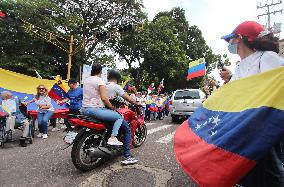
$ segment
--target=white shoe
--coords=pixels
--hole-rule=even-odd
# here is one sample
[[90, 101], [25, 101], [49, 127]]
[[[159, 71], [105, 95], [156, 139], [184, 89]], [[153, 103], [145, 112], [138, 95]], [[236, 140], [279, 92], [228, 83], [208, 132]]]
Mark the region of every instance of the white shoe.
[[47, 139], [48, 137], [48, 135], [47, 134], [43, 134], [42, 137], [43, 139]]
[[121, 164], [125, 165], [129, 165], [134, 164], [138, 162], [138, 159], [134, 157], [131, 157], [131, 156], [127, 158], [123, 161], [121, 161]]
[[40, 133], [36, 136], [40, 138], [41, 138], [43, 134], [41, 133]]
[[109, 138], [107, 144], [112, 145], [118, 146], [122, 146], [124, 144], [116, 139], [118, 138]]
[[62, 129], [66, 129], [67, 128], [66, 125], [62, 125], [61, 128]]
[[53, 127], [51, 131], [53, 132], [58, 131], [60, 131], [60, 129], [56, 127], [54, 129]]

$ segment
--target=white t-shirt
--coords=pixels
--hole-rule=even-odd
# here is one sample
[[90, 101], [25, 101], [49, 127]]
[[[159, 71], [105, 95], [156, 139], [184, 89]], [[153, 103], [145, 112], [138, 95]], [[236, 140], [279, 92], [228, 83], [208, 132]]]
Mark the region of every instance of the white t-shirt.
[[231, 81], [246, 77], [260, 73], [274, 69], [284, 65], [284, 59], [280, 57], [277, 53], [270, 51], [256, 51], [256, 52], [245, 58], [238, 63], [237, 64], [234, 75], [232, 76]]
[[103, 86], [107, 85], [105, 83], [100, 77], [96, 76], [90, 76], [83, 81], [83, 97], [82, 106], [85, 107], [104, 107], [104, 104], [102, 100], [101, 99], [99, 91], [99, 86]]
[[38, 108], [38, 112], [43, 113], [47, 112], [48, 111], [54, 111], [54, 110], [53, 106], [51, 102], [51, 98], [48, 96], [40, 96], [39, 99], [36, 99], [35, 102], [37, 105], [41, 105], [50, 106], [50, 108], [48, 109], [44, 109]]
[[122, 96], [125, 92], [121, 86], [112, 82], [108, 82], [107, 85], [107, 94], [110, 99], [112, 99], [118, 96], [122, 97]]

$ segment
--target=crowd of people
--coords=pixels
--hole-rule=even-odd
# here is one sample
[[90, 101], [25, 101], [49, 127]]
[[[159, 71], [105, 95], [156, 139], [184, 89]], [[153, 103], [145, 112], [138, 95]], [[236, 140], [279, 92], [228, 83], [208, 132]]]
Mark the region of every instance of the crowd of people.
[[[170, 97], [166, 94], [158, 94], [154, 92], [147, 93], [137, 92], [134, 88], [126, 91], [119, 85], [121, 78], [120, 73], [114, 69], [109, 72], [108, 77], [108, 84], [101, 79], [102, 67], [97, 64], [92, 66], [91, 76], [83, 81], [83, 88], [80, 87], [75, 80], [70, 79], [68, 83], [70, 89], [68, 92], [68, 98], [57, 103], [60, 104], [69, 102], [69, 113], [74, 114], [82, 114], [95, 117], [99, 119], [108, 121], [114, 123], [111, 136], [107, 143], [111, 145], [124, 145], [124, 164], [135, 163], [139, 160], [130, 153], [130, 131], [129, 124], [115, 111], [115, 107], [109, 100], [119, 96], [132, 104], [144, 107], [145, 120], [152, 120], [161, 119], [169, 114]], [[230, 53], [239, 55], [241, 60], [236, 64], [236, 69], [234, 74], [228, 69], [224, 67], [219, 73], [225, 84], [226, 83], [270, 70], [284, 65], [283, 59], [278, 56], [279, 48], [278, 39], [274, 37], [271, 33], [265, 30], [263, 26], [253, 21], [242, 22], [231, 34], [221, 37], [228, 42], [228, 49]], [[272, 147], [266, 157], [257, 164], [257, 166], [239, 183], [243, 186], [284, 186], [284, 171], [281, 150], [283, 150], [282, 141]], [[48, 138], [48, 123], [54, 111], [47, 89], [44, 85], [39, 85], [34, 99], [22, 104], [27, 105], [34, 102], [38, 105], [37, 115], [39, 131], [38, 137]], [[15, 122], [17, 107], [10, 92], [5, 91], [1, 93], [2, 105], [8, 107], [10, 112], [6, 121], [6, 129], [13, 130]], [[24, 132], [21, 138], [24, 139], [27, 135], [27, 122], [24, 117], [20, 122], [24, 125]], [[120, 128], [126, 135], [122, 143], [116, 137]], [[66, 120], [67, 131], [73, 129]], [[209, 89], [207, 86], [205, 89], [209, 97]], [[22, 140], [22, 146], [24, 145]]]
[[[106, 83], [101, 79], [102, 65], [96, 64], [92, 66], [91, 76], [87, 78], [83, 81], [83, 89], [79, 86], [76, 80], [71, 78], [68, 82], [69, 89], [67, 93], [67, 98], [62, 100], [56, 100], [57, 105], [61, 105], [67, 103], [69, 110], [69, 114], [81, 114], [94, 117], [97, 119], [113, 123], [113, 127], [111, 135], [107, 142], [109, 145], [120, 146], [124, 145], [124, 164], [136, 163], [138, 159], [130, 154], [131, 134], [129, 125], [117, 111], [116, 113], [116, 107], [111, 101], [117, 98], [124, 100], [124, 101], [129, 104], [137, 105], [141, 107], [146, 120], [152, 120], [161, 119], [169, 114], [169, 96], [162, 94], [158, 94], [154, 92], [142, 94], [141, 92], [137, 92], [135, 86], [125, 91], [119, 84], [121, 81], [121, 76], [118, 70], [114, 69], [109, 70], [108, 75], [108, 82]], [[36, 89], [36, 93], [33, 99], [22, 102], [14, 98], [11, 92], [7, 91], [1, 92], [2, 106], [6, 108], [7, 115], [6, 120], [6, 131], [13, 131], [17, 123], [14, 121], [18, 120], [22, 127], [24, 129], [23, 134], [20, 139], [20, 146], [27, 147], [26, 139], [28, 138], [29, 126], [29, 122], [27, 118], [23, 116], [20, 117], [18, 110], [20, 105], [27, 106], [32, 103], [37, 104], [37, 121], [38, 131], [37, 138], [48, 139], [48, 125], [52, 126], [52, 131], [61, 130], [56, 127], [56, 119], [52, 118], [55, 108], [52, 103], [52, 98], [49, 97], [48, 90], [45, 85], [39, 85]], [[120, 129], [126, 134], [123, 143], [116, 138]], [[64, 118], [64, 125], [66, 128], [65, 132], [72, 131], [72, 127], [68, 120]]]

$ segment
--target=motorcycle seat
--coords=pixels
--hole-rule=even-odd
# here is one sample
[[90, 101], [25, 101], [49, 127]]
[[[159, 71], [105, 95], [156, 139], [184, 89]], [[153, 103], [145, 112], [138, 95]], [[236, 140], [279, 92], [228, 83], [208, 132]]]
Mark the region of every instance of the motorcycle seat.
[[108, 125], [112, 124], [111, 122], [103, 120], [100, 120], [94, 117], [85, 115], [76, 115], [76, 118], [87, 121], [96, 123], [101, 124]]

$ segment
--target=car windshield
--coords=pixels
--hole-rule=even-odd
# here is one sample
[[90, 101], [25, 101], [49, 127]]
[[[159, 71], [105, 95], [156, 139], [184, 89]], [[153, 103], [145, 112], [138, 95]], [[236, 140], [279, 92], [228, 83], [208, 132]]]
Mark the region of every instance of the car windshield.
[[175, 94], [174, 98], [175, 100], [184, 99], [200, 99], [200, 96], [198, 91], [193, 91], [186, 90], [182, 91], [177, 91]]

